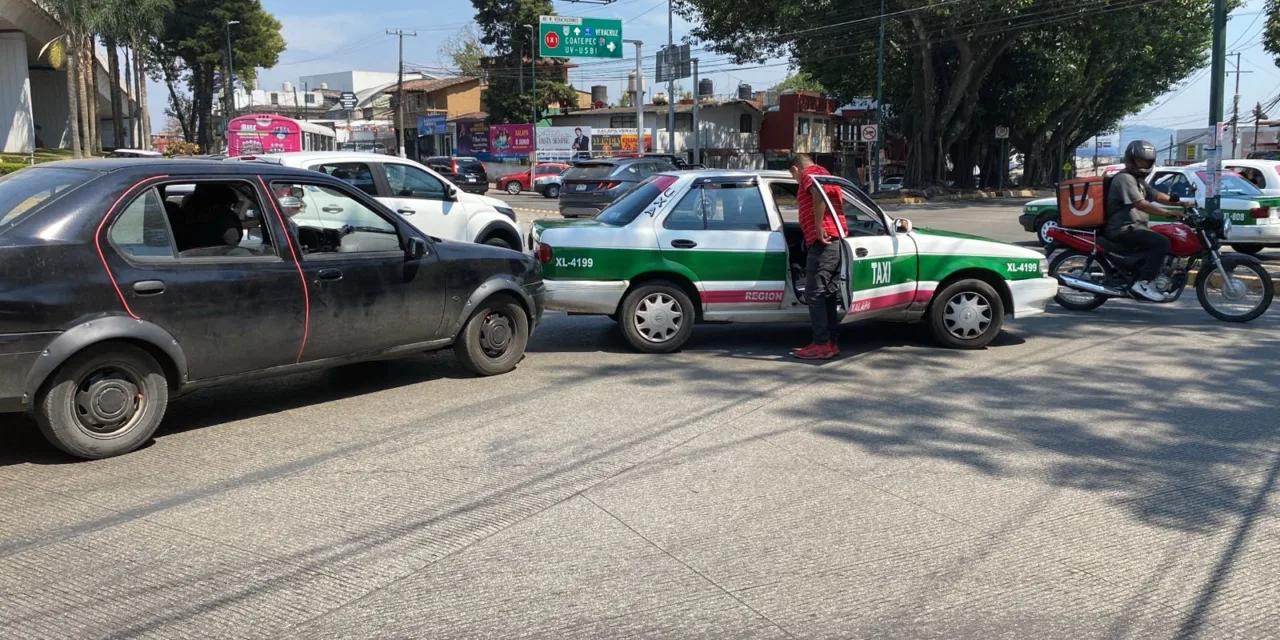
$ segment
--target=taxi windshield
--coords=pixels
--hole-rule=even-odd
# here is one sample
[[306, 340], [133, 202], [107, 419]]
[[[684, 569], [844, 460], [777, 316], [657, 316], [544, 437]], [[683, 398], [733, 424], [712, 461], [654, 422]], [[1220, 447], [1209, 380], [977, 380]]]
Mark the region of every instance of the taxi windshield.
[[612, 225], [623, 226], [629, 224], [634, 220], [669, 187], [676, 182], [677, 178], [673, 176], [657, 175], [637, 184], [626, 191], [611, 203], [596, 216], [594, 220]]

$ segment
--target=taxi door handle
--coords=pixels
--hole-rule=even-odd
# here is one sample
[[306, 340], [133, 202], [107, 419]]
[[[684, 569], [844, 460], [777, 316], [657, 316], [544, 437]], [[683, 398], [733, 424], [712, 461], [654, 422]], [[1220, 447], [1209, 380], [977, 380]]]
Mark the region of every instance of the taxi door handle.
[[855, 256], [860, 258], [868, 256], [868, 249], [861, 247], [855, 248]]
[[698, 245], [695, 241], [686, 239], [675, 239], [670, 243], [673, 248], [681, 248], [683, 249], [694, 248]]

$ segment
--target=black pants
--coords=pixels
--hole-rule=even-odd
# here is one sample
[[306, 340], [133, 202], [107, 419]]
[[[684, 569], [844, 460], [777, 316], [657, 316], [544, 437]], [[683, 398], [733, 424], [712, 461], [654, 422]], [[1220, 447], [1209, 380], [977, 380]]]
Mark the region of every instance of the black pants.
[[839, 300], [839, 276], [841, 251], [840, 242], [834, 240], [829, 244], [815, 243], [807, 247], [806, 274], [806, 295], [813, 333], [813, 343], [820, 344], [828, 342], [831, 338], [831, 332], [839, 323], [837, 307]]
[[1164, 236], [1148, 228], [1129, 226], [1117, 233], [1109, 234], [1110, 239], [1124, 247], [1142, 255], [1142, 262], [1138, 277], [1139, 281], [1149, 281], [1157, 277], [1163, 262], [1170, 250], [1170, 241]]

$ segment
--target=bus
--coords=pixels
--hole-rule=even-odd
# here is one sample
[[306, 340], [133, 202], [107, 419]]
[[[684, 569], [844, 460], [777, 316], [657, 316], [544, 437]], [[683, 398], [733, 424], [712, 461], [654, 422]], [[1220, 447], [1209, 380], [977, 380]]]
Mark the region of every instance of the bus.
[[336, 136], [333, 129], [312, 123], [272, 114], [251, 114], [234, 118], [228, 123], [227, 138], [227, 152], [229, 156], [252, 155], [301, 151], [333, 151], [336, 147]]

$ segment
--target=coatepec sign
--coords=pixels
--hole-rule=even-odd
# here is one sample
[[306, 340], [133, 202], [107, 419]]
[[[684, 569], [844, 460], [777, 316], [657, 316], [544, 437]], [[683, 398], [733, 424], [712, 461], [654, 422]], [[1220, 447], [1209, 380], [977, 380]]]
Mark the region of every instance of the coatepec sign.
[[617, 19], [587, 18], [560, 16], [540, 16], [539, 56], [547, 57], [622, 58], [622, 22]]

